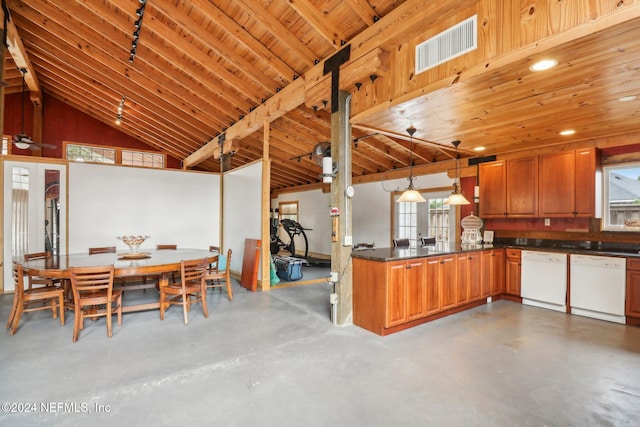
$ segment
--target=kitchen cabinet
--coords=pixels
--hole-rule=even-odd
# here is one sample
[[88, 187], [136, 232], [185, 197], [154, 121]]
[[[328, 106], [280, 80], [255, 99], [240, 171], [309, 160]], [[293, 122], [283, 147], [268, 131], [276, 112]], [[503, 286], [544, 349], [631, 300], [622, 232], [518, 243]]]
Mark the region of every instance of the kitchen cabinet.
[[503, 249], [493, 249], [489, 250], [481, 251], [481, 297], [486, 298], [490, 296], [499, 296], [504, 292], [505, 280], [505, 257]]
[[626, 268], [626, 301], [625, 314], [627, 318], [627, 323], [630, 324], [640, 325], [640, 259], [636, 258], [628, 258]]
[[385, 327], [391, 327], [422, 317], [426, 316], [425, 261], [421, 259], [387, 263], [387, 295]]
[[521, 250], [517, 249], [506, 249], [505, 278], [505, 293], [509, 295], [520, 297], [521, 269]]
[[463, 305], [473, 301], [481, 300], [481, 252], [469, 252], [471, 253], [458, 254], [456, 260], [457, 287], [456, 298], [456, 305]]
[[457, 283], [456, 285], [457, 274], [455, 261], [456, 255], [440, 256], [439, 258], [438, 273], [438, 280], [441, 291], [441, 310], [443, 311], [456, 307], [456, 299]]
[[536, 217], [538, 213], [538, 156], [484, 163], [479, 164], [480, 193], [479, 216], [485, 218], [501, 218]]
[[588, 149], [575, 150], [554, 154], [543, 155], [539, 156], [539, 217], [593, 217], [595, 213], [595, 190], [596, 152], [595, 148], [586, 148]]

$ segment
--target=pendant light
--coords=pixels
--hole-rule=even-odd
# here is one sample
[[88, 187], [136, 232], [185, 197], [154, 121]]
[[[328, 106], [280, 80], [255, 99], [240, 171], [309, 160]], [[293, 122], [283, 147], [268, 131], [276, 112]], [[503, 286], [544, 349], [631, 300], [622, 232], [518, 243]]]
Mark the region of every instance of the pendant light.
[[456, 150], [455, 165], [456, 166], [455, 173], [455, 178], [453, 186], [453, 190], [449, 198], [443, 203], [450, 205], [466, 205], [471, 203], [464, 197], [459, 188], [460, 170], [460, 157], [458, 151], [459, 140], [453, 141], [452, 142]]
[[412, 126], [405, 130], [410, 136], [410, 164], [409, 168], [410, 170], [409, 181], [409, 185], [403, 193], [397, 200], [398, 203], [405, 202], [418, 202], [416, 203], [426, 202], [426, 200], [419, 192], [414, 189], [413, 182], [414, 178], [412, 174], [413, 158], [413, 135], [417, 130]]

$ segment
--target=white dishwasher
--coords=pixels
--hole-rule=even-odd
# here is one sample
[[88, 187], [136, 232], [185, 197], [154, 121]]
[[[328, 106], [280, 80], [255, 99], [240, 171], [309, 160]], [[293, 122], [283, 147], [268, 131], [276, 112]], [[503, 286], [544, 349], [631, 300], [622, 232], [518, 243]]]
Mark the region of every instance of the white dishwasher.
[[626, 324], [625, 311], [626, 269], [626, 260], [621, 258], [602, 256], [578, 255], [570, 255], [570, 299], [571, 313], [603, 320], [619, 323]]
[[522, 304], [544, 308], [562, 312], [566, 312], [567, 270], [567, 254], [563, 253], [545, 252], [523, 250], [521, 253], [521, 288]]

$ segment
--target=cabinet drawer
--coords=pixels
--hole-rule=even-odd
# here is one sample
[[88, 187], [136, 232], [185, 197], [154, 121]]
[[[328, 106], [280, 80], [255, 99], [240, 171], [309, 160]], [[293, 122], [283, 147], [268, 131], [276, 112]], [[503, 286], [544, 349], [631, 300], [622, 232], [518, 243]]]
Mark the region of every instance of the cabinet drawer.
[[506, 257], [509, 258], [515, 258], [520, 259], [521, 257], [521, 250], [519, 249], [506, 249]]
[[627, 258], [627, 270], [640, 270], [640, 258]]

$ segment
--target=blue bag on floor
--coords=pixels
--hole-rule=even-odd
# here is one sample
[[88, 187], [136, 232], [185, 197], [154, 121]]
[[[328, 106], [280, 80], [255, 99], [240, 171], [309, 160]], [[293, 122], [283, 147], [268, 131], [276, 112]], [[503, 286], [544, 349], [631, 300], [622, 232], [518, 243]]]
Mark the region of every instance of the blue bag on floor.
[[292, 257], [288, 257], [278, 256], [273, 258], [276, 268], [276, 272], [279, 278], [284, 281], [295, 281], [301, 279], [303, 275], [301, 268], [303, 260], [298, 258]]

